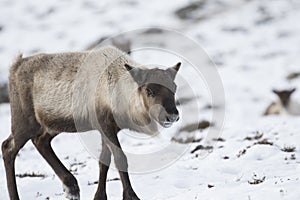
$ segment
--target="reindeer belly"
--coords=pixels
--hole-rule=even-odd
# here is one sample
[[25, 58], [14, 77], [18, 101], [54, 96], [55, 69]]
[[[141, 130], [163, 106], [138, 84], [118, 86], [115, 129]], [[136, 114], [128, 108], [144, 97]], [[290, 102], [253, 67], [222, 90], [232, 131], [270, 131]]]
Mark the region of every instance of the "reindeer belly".
[[47, 79], [39, 80], [35, 79], [33, 94], [33, 99], [35, 114], [37, 119], [39, 123], [43, 126], [50, 132], [56, 133], [61, 132], [75, 132], [76, 130], [73, 117], [72, 104], [72, 82], [68, 81], [57, 80], [51, 79]]

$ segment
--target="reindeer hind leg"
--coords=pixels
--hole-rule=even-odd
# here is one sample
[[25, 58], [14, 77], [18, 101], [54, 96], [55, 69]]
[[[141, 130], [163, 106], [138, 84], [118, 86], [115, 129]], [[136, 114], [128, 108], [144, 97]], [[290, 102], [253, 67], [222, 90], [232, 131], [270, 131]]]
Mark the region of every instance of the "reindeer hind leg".
[[7, 184], [10, 199], [18, 200], [19, 198], [16, 184], [15, 169], [15, 160], [17, 155], [19, 151], [25, 144], [30, 138], [31, 137], [23, 137], [17, 134], [11, 134], [2, 144], [2, 154], [4, 162], [6, 174]]
[[80, 198], [80, 192], [78, 184], [76, 179], [72, 173], [68, 170], [66, 168], [59, 159], [56, 155], [51, 146], [51, 140], [55, 137], [51, 135], [45, 132], [45, 133], [32, 139], [32, 141], [35, 146], [39, 152], [42, 156], [52, 168], [57, 175], [61, 180], [63, 182], [63, 186], [66, 198], [73, 200], [79, 200]]

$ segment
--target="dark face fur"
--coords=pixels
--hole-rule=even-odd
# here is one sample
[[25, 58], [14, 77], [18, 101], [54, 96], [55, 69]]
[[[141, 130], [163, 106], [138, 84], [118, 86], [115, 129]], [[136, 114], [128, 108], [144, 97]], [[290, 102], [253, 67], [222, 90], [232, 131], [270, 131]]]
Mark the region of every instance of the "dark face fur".
[[130, 72], [135, 81], [140, 85], [139, 89], [139, 93], [142, 97], [147, 113], [156, 121], [163, 127], [168, 128], [175, 122], [179, 120], [179, 113], [176, 107], [175, 100], [175, 93], [176, 87], [171, 87], [175, 85], [174, 81], [177, 71], [179, 70], [181, 63], [180, 63], [166, 70], [156, 69], [149, 70], [145, 69], [139, 69], [125, 64], [126, 69]]
[[294, 88], [290, 90], [280, 90], [282, 91], [277, 90], [273, 90], [273, 91], [279, 98], [281, 102], [284, 107], [287, 107], [289, 103], [291, 94], [297, 89]]
[[152, 84], [147, 84], [141, 87], [140, 89], [140, 93], [143, 97], [144, 103], [147, 110], [154, 119], [161, 125], [166, 128], [170, 127], [173, 123], [179, 120], [179, 113], [176, 107], [175, 102], [175, 94], [170, 90], [162, 85], [156, 84], [150, 83]]

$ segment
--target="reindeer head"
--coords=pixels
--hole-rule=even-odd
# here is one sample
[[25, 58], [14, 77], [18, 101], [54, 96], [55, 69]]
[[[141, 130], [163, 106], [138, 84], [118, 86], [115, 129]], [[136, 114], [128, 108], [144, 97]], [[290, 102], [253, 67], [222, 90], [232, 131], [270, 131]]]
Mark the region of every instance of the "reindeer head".
[[159, 69], [158, 68], [152, 69], [142, 69], [132, 66], [125, 64], [126, 69], [128, 70], [133, 78], [139, 85], [138, 93], [141, 97], [145, 109], [149, 116], [157, 122], [162, 126], [166, 128], [170, 127], [173, 123], [179, 120], [179, 113], [176, 107], [175, 100], [176, 85], [174, 82], [175, 77], [180, 67], [181, 63], [177, 63], [176, 65], [165, 70]]
[[292, 88], [294, 89], [286, 90], [278, 90], [274, 89], [272, 90], [273, 92], [274, 93], [279, 97], [280, 101], [284, 107], [287, 107], [289, 103], [290, 99], [291, 96], [294, 91], [295, 93], [296, 88]]

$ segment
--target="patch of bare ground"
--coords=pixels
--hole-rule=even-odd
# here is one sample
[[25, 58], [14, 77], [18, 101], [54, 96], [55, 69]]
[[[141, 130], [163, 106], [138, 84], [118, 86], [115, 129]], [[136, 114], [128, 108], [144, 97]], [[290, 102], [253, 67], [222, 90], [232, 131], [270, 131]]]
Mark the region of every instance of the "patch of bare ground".
[[253, 133], [255, 134], [254, 135], [245, 137], [244, 140], [253, 141], [254, 140], [258, 140], [262, 138], [263, 137], [263, 133], [262, 133], [258, 131], [257, 131]]
[[248, 183], [252, 185], [263, 183], [265, 181], [266, 177], [264, 175], [262, 178], [258, 178], [256, 174], [254, 174], [251, 181], [250, 179], [248, 182]]
[[256, 144], [261, 145], [273, 145], [273, 142], [272, 142], [267, 139], [263, 139], [259, 141], [254, 143], [254, 145], [258, 145]]
[[[117, 178], [107, 179], [106, 182], [116, 181], [119, 181], [121, 179], [119, 178], [115, 177]], [[93, 181], [95, 182], [88, 182], [88, 185], [94, 185], [98, 184], [98, 181]]]
[[220, 142], [225, 142], [225, 139], [224, 139], [220, 137], [218, 138], [214, 138], [211, 140], [215, 141]]
[[186, 125], [187, 126], [182, 127], [179, 131], [181, 132], [185, 131], [188, 132], [192, 132], [198, 130], [203, 130], [211, 126], [212, 126], [214, 125], [210, 122], [205, 120], [202, 120], [202, 121]]
[[213, 150], [213, 146], [208, 146], [198, 145], [190, 152], [193, 153], [194, 153], [199, 150]]
[[296, 147], [292, 146], [286, 146], [281, 149], [283, 152], [289, 152], [287, 153], [295, 152], [296, 151]]
[[198, 138], [198, 139], [193, 136], [185, 138], [172, 137], [171, 141], [176, 142], [181, 144], [196, 143], [201, 141], [202, 139], [203, 138]]
[[44, 178], [47, 176], [45, 174], [41, 174], [33, 172], [29, 173], [16, 174], [16, 177], [23, 178], [29, 177], [32, 178]]
[[272, 146], [275, 144], [271, 141], [268, 140], [270, 139], [263, 138], [263, 133], [262, 133], [258, 131], [257, 131], [253, 133], [255, 134], [254, 135], [248, 136], [244, 138], [244, 140], [251, 141], [256, 141], [253, 144], [249, 145], [245, 148], [239, 151], [237, 155], [238, 158], [241, 157], [241, 156], [246, 154], [247, 150], [256, 145], [268, 145]]

